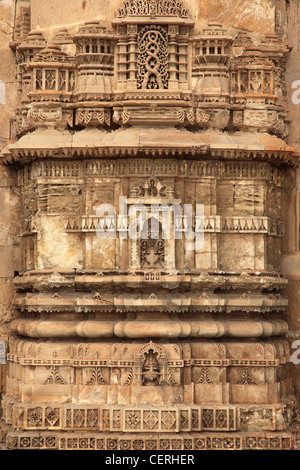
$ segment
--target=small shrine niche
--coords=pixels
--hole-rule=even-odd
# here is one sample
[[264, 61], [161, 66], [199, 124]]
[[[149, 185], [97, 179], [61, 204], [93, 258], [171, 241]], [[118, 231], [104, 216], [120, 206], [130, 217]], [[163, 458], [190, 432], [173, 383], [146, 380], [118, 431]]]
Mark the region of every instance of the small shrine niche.
[[135, 356], [135, 377], [136, 385], [145, 386], [149, 386], [168, 385], [168, 354], [161, 348], [156, 344], [151, 341], [143, 347]]
[[[130, 189], [130, 197], [127, 201], [129, 206], [130, 222], [130, 240], [131, 264], [132, 268], [145, 270], [150, 269], [158, 270], [171, 269], [175, 269], [175, 245], [171, 235], [174, 233], [175, 218], [177, 220], [176, 210], [180, 201], [174, 199], [174, 190], [171, 184], [163, 182], [154, 177], [151, 177], [140, 183], [135, 183]], [[133, 233], [132, 230], [136, 230], [137, 234]]]
[[175, 0], [170, 2], [162, 0], [157, 1], [147, 0], [143, 2], [126, 1], [118, 11], [118, 18], [112, 23], [116, 26], [118, 37], [117, 47], [118, 51], [117, 69], [118, 81], [117, 89], [125, 88], [128, 92], [139, 91], [141, 97], [146, 97], [148, 93], [156, 93], [158, 98], [163, 92], [188, 89], [188, 52], [189, 26], [193, 26], [193, 21], [189, 17], [189, 11], [183, 7], [182, 3]]
[[145, 354], [145, 360], [143, 366], [142, 372], [143, 380], [143, 385], [157, 385], [159, 384], [160, 374], [160, 370], [159, 363], [157, 359], [157, 353], [154, 352], [153, 349], [149, 349], [148, 353]]

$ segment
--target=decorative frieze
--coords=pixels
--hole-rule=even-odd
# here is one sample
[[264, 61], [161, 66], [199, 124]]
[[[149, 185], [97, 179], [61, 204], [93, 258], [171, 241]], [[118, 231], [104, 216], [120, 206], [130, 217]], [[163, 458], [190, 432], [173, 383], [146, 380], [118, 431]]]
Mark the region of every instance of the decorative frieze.
[[[64, 160], [52, 161], [46, 160], [32, 163], [31, 172], [32, 178], [40, 178], [47, 179], [58, 178], [74, 178], [76, 179], [84, 177], [135, 176], [152, 176], [163, 177], [167, 176], [174, 177], [184, 177], [189, 178], [202, 177], [206, 178], [254, 180], [258, 179], [272, 182], [279, 186], [285, 185], [287, 181], [279, 170], [267, 162], [212, 161], [204, 160], [183, 160], [178, 161], [170, 158], [160, 159], [149, 159], [145, 158], [137, 159], [132, 158], [125, 161], [120, 158], [110, 160], [102, 158], [97, 160], [93, 159], [84, 161], [68, 161]], [[28, 167], [25, 167], [20, 173], [28, 171]]]
[[15, 407], [13, 413], [16, 421], [14, 424], [26, 431], [32, 429], [60, 429], [85, 431], [94, 429], [101, 432], [152, 433], [169, 433], [209, 431], [224, 432], [237, 431], [237, 407], [222, 406], [211, 407], [207, 406], [188, 408], [181, 407], [161, 408], [141, 408], [111, 407], [107, 409], [90, 405], [86, 406], [72, 405], [61, 405], [54, 407], [49, 404], [44, 404], [37, 407], [26, 405]]
[[85, 108], [81, 109], [79, 107], [76, 111], [75, 125], [79, 125], [85, 126], [90, 124], [106, 126], [111, 126], [111, 110], [104, 108], [99, 108], [97, 109], [93, 108], [89, 109]]
[[[236, 217], [206, 216], [200, 219], [195, 216], [195, 231], [199, 232], [203, 231], [209, 233], [231, 232], [232, 233], [263, 233], [275, 236], [284, 236], [283, 232], [284, 228], [282, 223], [271, 220], [266, 217]], [[76, 217], [65, 219], [64, 227], [67, 232], [94, 232], [101, 231], [106, 227], [105, 231], [109, 234], [110, 232], [114, 234], [118, 231], [124, 232], [128, 232], [128, 217], [123, 215], [115, 216], [106, 216], [102, 217], [86, 215], [80, 218]], [[175, 218], [175, 230], [183, 232], [186, 231], [187, 223], [187, 216], [183, 216]]]
[[188, 18], [189, 12], [185, 7], [184, 9], [183, 3], [176, 0], [168, 1], [164, 0], [160, 0], [157, 2], [150, 0], [144, 0], [138, 3], [131, 0], [128, 2], [124, 3], [122, 8], [118, 9], [118, 17], [123, 18], [129, 16], [142, 16], [142, 17], [155, 15], [166, 17], [170, 17], [177, 16], [181, 18]]
[[[61, 366], [84, 367], [92, 367], [94, 368], [107, 367], [111, 368], [130, 367], [134, 366], [135, 362], [134, 361], [114, 360], [96, 360], [60, 359], [40, 359], [21, 357], [20, 355], [12, 354], [7, 354], [7, 360], [18, 363], [25, 366]], [[288, 362], [288, 358], [274, 359], [231, 359], [221, 359], [219, 360], [207, 358], [208, 359], [194, 359], [183, 361], [168, 361], [168, 367], [183, 367], [184, 365], [190, 367], [194, 366], [201, 367], [239, 367], [243, 366], [260, 367], [269, 367], [278, 366], [283, 363]]]
[[266, 434], [262, 437], [258, 436], [254, 433], [244, 434], [199, 434], [187, 438], [179, 434], [175, 438], [165, 434], [158, 438], [150, 438], [138, 436], [133, 437], [108, 435], [104, 435], [100, 437], [96, 434], [87, 433], [81, 436], [70, 433], [59, 434], [26, 432], [21, 434], [11, 432], [8, 436], [8, 448], [12, 450], [18, 449], [27, 450], [45, 449], [52, 450], [105, 450], [109, 451], [126, 450], [133, 450], [137, 451], [146, 450], [154, 451], [158, 450], [167, 451], [218, 450], [291, 450], [293, 446], [293, 438], [291, 434], [275, 434], [270, 433]]

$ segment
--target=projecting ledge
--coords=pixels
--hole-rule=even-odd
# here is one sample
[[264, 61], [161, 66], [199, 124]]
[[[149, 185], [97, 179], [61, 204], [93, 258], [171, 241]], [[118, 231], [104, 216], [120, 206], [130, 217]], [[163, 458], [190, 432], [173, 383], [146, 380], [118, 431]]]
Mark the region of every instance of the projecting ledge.
[[88, 321], [32, 320], [19, 319], [12, 322], [12, 329], [17, 333], [23, 336], [38, 338], [49, 338], [54, 337], [59, 338], [74, 337], [97, 338], [105, 338], [114, 337], [135, 339], [140, 338], [188, 338], [186, 337], [201, 338], [234, 337], [239, 338], [258, 337], [267, 337], [285, 335], [288, 331], [288, 326], [286, 322], [281, 320], [259, 321], [215, 321], [211, 320], [203, 321], [121, 321], [115, 322], [111, 321], [95, 320]]

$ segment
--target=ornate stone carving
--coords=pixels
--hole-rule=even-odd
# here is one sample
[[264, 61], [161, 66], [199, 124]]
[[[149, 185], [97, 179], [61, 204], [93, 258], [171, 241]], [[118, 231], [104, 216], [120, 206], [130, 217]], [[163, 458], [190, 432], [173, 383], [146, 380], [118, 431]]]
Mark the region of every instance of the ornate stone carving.
[[28, 122], [32, 127], [34, 126], [38, 128], [48, 128], [61, 127], [62, 113], [62, 109], [59, 107], [50, 107], [36, 106], [32, 106], [29, 110], [27, 116]]
[[149, 239], [145, 240], [140, 240], [140, 264], [141, 268], [162, 268], [164, 265], [165, 252], [164, 241], [161, 239], [156, 240]]
[[143, 184], [139, 185], [134, 185], [130, 190], [130, 196], [138, 198], [167, 198], [171, 199], [173, 195], [174, 191], [171, 187], [163, 184], [156, 178], [152, 177], [147, 179]]
[[100, 367], [93, 367], [95, 368], [91, 369], [91, 376], [89, 380], [87, 381], [87, 385], [91, 385], [100, 384], [98, 385], [104, 384], [106, 383], [101, 371]]
[[[293, 148], [283, 141], [287, 126], [285, 103], [285, 72], [288, 48], [281, 40], [256, 34], [251, 25], [245, 34], [234, 19], [237, 12], [219, 11], [227, 26], [207, 20], [196, 1], [190, 14], [183, 3], [173, 0], [127, 0], [112, 17], [106, 8], [105, 20], [71, 20], [68, 28], [57, 25], [30, 32], [28, 22], [17, 21], [16, 39], [11, 48], [16, 52], [17, 109], [11, 123], [11, 141], [1, 155], [2, 161], [11, 168], [17, 188], [12, 199], [20, 214], [12, 231], [20, 242], [21, 261], [13, 281], [15, 292], [12, 308], [17, 312], [11, 319], [6, 392], [3, 396], [3, 415], [9, 428], [7, 446], [13, 449], [177, 450], [208, 449], [292, 448], [291, 430], [294, 405], [292, 382], [287, 365], [289, 358], [287, 307], [288, 282], [282, 272], [282, 251], [289, 245], [292, 232], [285, 219], [295, 198], [297, 157]], [[147, 215], [136, 231], [141, 237], [133, 238], [129, 223], [135, 221], [132, 209], [137, 203]], [[170, 208], [170, 237], [162, 218]], [[203, 246], [190, 245], [202, 233]], [[203, 217], [196, 209], [204, 204]], [[119, 211], [123, 200], [127, 211]], [[183, 210], [175, 214], [175, 205]]]
[[55, 366], [52, 366], [50, 374], [47, 379], [46, 378], [45, 384], [63, 384], [65, 383], [59, 372], [59, 367]]
[[129, 16], [177, 16], [181, 18], [187, 18], [189, 14], [188, 10], [184, 8], [183, 3], [176, 0], [170, 0], [172, 1], [164, 0], [142, 0], [140, 1], [132, 0], [125, 1], [122, 8], [118, 9], [118, 17], [123, 18]]
[[167, 41], [167, 32], [162, 26], [147, 25], [139, 31], [138, 40], [138, 50], [139, 52], [137, 78], [137, 89], [168, 89], [168, 64]]

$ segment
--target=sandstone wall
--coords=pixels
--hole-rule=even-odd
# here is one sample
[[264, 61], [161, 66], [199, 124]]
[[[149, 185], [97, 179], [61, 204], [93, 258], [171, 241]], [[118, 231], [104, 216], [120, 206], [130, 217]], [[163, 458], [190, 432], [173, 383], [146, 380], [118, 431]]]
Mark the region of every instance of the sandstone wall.
[[[197, 21], [199, 29], [205, 21], [216, 21], [222, 23], [226, 26], [233, 28], [243, 28], [246, 30], [265, 35], [274, 33], [275, 4], [274, 0], [188, 0], [184, 3], [191, 13], [191, 17]], [[51, 0], [47, 1], [35, 0], [31, 0], [31, 23], [32, 29], [38, 27], [45, 29], [51, 29], [75, 25], [93, 19], [103, 20], [109, 21], [115, 17], [116, 9], [123, 5], [121, 0], [108, 0], [100, 5], [99, 0], [73, 0], [71, 10], [67, 1], [64, 5], [60, 0]]]
[[[292, 341], [298, 338], [300, 333], [300, 237], [299, 223], [300, 201], [299, 195], [300, 189], [300, 170], [298, 167], [296, 187], [291, 195], [287, 220], [287, 225], [289, 228], [289, 241], [286, 253], [284, 253], [282, 267], [290, 281], [287, 293], [289, 297], [290, 306], [289, 311], [289, 316], [290, 327], [292, 331]], [[300, 149], [300, 135], [299, 131], [300, 109], [300, 104], [295, 103], [295, 93], [299, 87], [295, 82], [300, 80], [300, 3], [295, 0], [291, 0], [287, 5], [287, 39], [291, 50], [288, 63], [286, 77], [287, 83], [290, 129], [288, 141], [299, 153]], [[299, 394], [300, 388], [300, 371], [299, 367], [294, 367], [296, 389]]]
[[[0, 256], [1, 260], [0, 265], [0, 339], [6, 341], [8, 333], [7, 323], [11, 318], [12, 313], [11, 302], [13, 294], [13, 281], [14, 271], [18, 271], [19, 261], [19, 244], [16, 236], [18, 229], [18, 219], [17, 217], [19, 200], [16, 185], [16, 173], [12, 170], [1, 165], [0, 168]], [[16, 105], [17, 92], [16, 85], [16, 67], [15, 56], [9, 45], [12, 38], [15, 12], [13, 0], [2, 0], [0, 3], [0, 61], [1, 65], [0, 70], [0, 147], [1, 151], [10, 141], [10, 120]], [[4, 390], [5, 381], [6, 365], [0, 365], [0, 392]]]
[[[31, 402], [44, 403], [47, 398], [50, 403], [65, 401], [73, 392], [78, 403], [87, 399], [93, 402], [93, 392], [109, 389], [108, 404], [140, 404], [135, 388], [121, 389], [120, 395], [115, 401], [117, 386], [113, 369], [110, 374], [105, 370], [104, 378], [100, 375], [90, 377], [84, 368], [74, 383], [73, 371], [77, 361], [81, 360], [81, 348], [77, 345], [64, 344], [61, 338], [68, 337], [61, 324], [70, 327], [71, 335], [99, 340], [101, 351], [106, 351], [104, 359], [108, 363], [115, 353], [101, 339], [104, 326], [111, 345], [113, 334], [137, 343], [137, 338], [147, 337], [146, 330], [150, 325], [155, 335], [162, 340], [179, 336], [172, 329], [180, 331], [173, 318], [147, 312], [161, 312], [161, 305], [166, 307], [175, 299], [171, 296], [156, 295], [162, 286], [156, 285], [156, 294], [148, 290], [147, 296], [123, 298], [123, 292], [115, 302], [117, 314], [114, 318], [121, 321], [112, 329], [112, 324], [107, 321], [111, 317], [104, 309], [96, 317], [99, 321], [98, 327], [93, 322], [82, 325], [82, 313], [86, 305], [92, 309], [102, 302], [103, 305], [113, 304], [97, 292], [91, 298], [77, 293], [75, 284], [79, 285], [79, 277], [76, 279], [76, 270], [91, 270], [94, 278], [87, 280], [83, 274], [81, 278], [83, 292], [89, 282], [109, 290], [115, 282], [120, 282], [120, 293], [123, 288], [122, 281], [107, 278], [106, 285], [101, 277], [102, 270], [127, 270], [134, 249], [129, 249], [125, 242], [100, 241], [91, 228], [83, 227], [86, 215], [95, 217], [96, 208], [101, 202], [116, 202], [121, 193], [129, 196], [129, 192], [144, 184], [150, 164], [143, 175], [141, 163], [127, 158], [125, 164], [121, 161], [115, 167], [112, 163], [116, 156], [113, 153], [104, 160], [103, 154], [97, 154], [101, 163], [98, 168], [96, 162], [91, 161], [89, 154], [86, 161], [83, 157], [87, 148], [97, 148], [97, 138], [108, 145], [103, 145], [103, 151], [119, 145], [119, 157], [132, 145], [135, 156], [139, 150], [134, 148], [134, 139], [137, 135], [138, 146], [163, 146], [167, 140], [175, 148], [176, 141], [180, 152], [187, 134], [186, 142], [192, 137], [190, 132], [172, 128], [170, 136], [159, 132], [135, 134], [134, 126], [149, 117], [145, 105], [141, 111], [134, 108], [135, 102], [130, 110], [122, 108], [123, 131], [82, 130], [84, 126], [77, 126], [81, 116], [88, 117], [92, 113], [94, 121], [105, 121], [107, 110], [88, 110], [85, 115], [80, 107], [73, 115], [71, 110], [71, 122], [67, 132], [61, 134], [55, 130], [52, 122], [45, 134], [42, 130], [44, 123], [43, 111], [38, 117], [41, 121], [36, 125], [40, 133], [31, 133], [32, 129], [21, 129], [18, 137], [25, 135], [20, 145], [16, 141], [15, 154], [24, 149], [23, 155], [33, 148], [40, 152], [40, 161], [34, 162], [36, 155], [32, 152], [32, 161], [28, 160], [24, 170], [16, 166], [0, 166], [0, 340], [7, 342], [11, 326], [15, 333], [33, 338], [32, 344], [28, 339], [23, 352], [23, 341], [15, 340], [10, 351], [11, 373], [5, 389], [6, 365], [0, 365], [0, 394], [6, 391], [6, 417], [10, 425], [10, 397], [17, 397], [20, 401], [13, 414], [15, 428], [31, 429], [36, 427], [30, 420]], [[257, 148], [265, 150], [265, 158], [270, 156], [270, 162], [256, 162], [252, 175], [250, 167], [238, 166], [239, 163], [232, 162], [224, 169], [222, 166], [227, 156], [214, 167], [189, 164], [183, 160], [178, 168], [171, 162], [164, 175], [163, 165], [160, 168], [162, 183], [170, 186], [175, 197], [184, 203], [204, 202], [207, 220], [216, 226], [208, 227], [204, 248], [200, 253], [185, 254], [183, 243], [177, 243], [177, 250], [167, 247], [170, 254], [165, 266], [172, 277], [172, 269], [201, 271], [219, 269], [232, 275], [232, 269], [240, 272], [240, 276], [231, 280], [233, 291], [240, 288], [239, 297], [228, 300], [228, 312], [240, 309], [246, 316], [236, 317], [240, 326], [240, 321], [245, 321], [241, 327], [231, 332], [233, 337], [250, 338], [253, 330], [253, 337], [268, 336], [268, 329], [278, 330], [274, 336], [281, 335], [287, 330], [281, 328], [279, 313], [285, 309], [285, 301], [271, 290], [278, 291], [285, 281], [279, 276], [276, 282], [271, 277], [270, 284], [261, 289], [262, 302], [259, 305], [253, 285], [253, 295], [248, 290], [252, 276], [263, 277], [268, 270], [271, 275], [280, 270], [290, 279], [285, 292], [289, 299], [289, 309], [285, 319], [289, 322], [290, 347], [295, 339], [300, 337], [300, 237], [299, 238], [300, 170], [298, 168], [295, 186], [289, 184], [295, 175], [284, 168], [288, 159], [278, 164], [276, 150], [291, 151], [286, 147], [277, 148], [275, 144], [286, 145], [272, 135], [265, 136], [260, 141], [257, 135], [262, 135], [261, 122], [269, 121], [267, 115], [261, 116], [260, 112], [265, 103], [257, 105], [257, 109], [248, 106], [243, 116], [236, 107], [231, 109], [232, 122], [238, 127], [241, 124], [241, 135], [246, 128], [247, 137], [240, 141], [239, 132], [230, 143], [227, 132], [222, 132], [228, 123], [218, 129], [212, 118], [207, 127], [214, 130], [206, 138], [213, 156], [221, 149], [233, 144], [238, 153], [243, 148], [255, 153]], [[0, 68], [0, 151], [12, 140], [11, 124], [15, 109], [22, 104], [18, 103], [17, 92], [28, 105], [25, 72], [21, 79], [17, 80], [17, 74], [22, 75], [15, 35], [19, 35], [19, 45], [30, 30], [42, 31], [47, 42], [56, 37], [61, 28], [67, 28], [70, 35], [74, 35], [86, 20], [100, 20], [109, 27], [122, 0], [109, 0], [101, 2], [99, 0], [75, 0], [63, 3], [61, 0], [32, 0], [15, 2], [13, 0], [0, 0], [0, 64], [6, 64]], [[188, 364], [191, 358], [196, 361], [192, 378], [184, 377], [185, 391], [174, 389], [184, 395], [184, 403], [277, 404], [292, 392], [290, 378], [285, 376], [282, 365], [288, 359], [288, 347], [274, 339], [275, 346], [266, 344], [266, 349], [261, 353], [261, 345], [253, 345], [253, 358], [248, 343], [237, 343], [237, 350], [230, 351], [223, 362], [233, 360], [227, 375], [220, 369], [220, 373], [212, 368], [213, 378], [217, 383], [215, 387], [205, 368], [200, 368], [208, 353], [193, 340], [192, 354], [187, 354], [188, 345], [182, 354]], [[288, 100], [290, 132], [285, 141], [300, 153], [299, 118], [300, 118], [300, 104], [295, 103], [295, 82], [300, 81], [300, 5], [298, 0], [186, 0], [185, 5], [191, 12], [191, 18], [196, 22], [195, 35], [207, 26], [208, 21], [220, 22], [233, 37], [239, 28], [242, 40], [246, 41], [248, 33], [254, 44], [249, 49], [252, 53], [260, 49], [255, 47], [269, 34], [268, 40], [277, 41], [272, 37], [275, 33], [283, 45], [286, 40], [291, 48], [286, 75], [286, 91], [280, 90], [279, 105]], [[77, 159], [73, 175], [68, 161], [60, 163], [55, 152], [43, 160], [43, 147], [56, 150], [59, 142], [70, 158]], [[34, 312], [35, 317], [14, 318], [12, 300], [14, 295], [13, 280], [19, 271], [24, 271], [19, 279], [15, 279], [16, 286], [22, 293], [17, 299], [20, 311]], [[256, 354], [264, 354], [269, 367], [263, 376], [263, 368], [255, 370], [254, 384], [248, 370], [244, 368], [245, 361], [257, 361]], [[259, 218], [273, 218], [285, 225], [285, 236], [269, 227], [263, 229], [254, 226]], [[128, 362], [122, 377], [122, 386], [131, 381], [130, 370], [127, 370], [131, 365], [129, 353], [139, 354], [144, 346], [141, 340], [138, 349], [130, 349], [127, 345], [118, 359], [121, 363], [128, 349]], [[62, 368], [62, 376], [56, 375], [57, 367], [54, 365], [50, 372], [47, 361], [56, 361], [57, 351], [52, 351], [53, 341], [46, 342], [45, 338], [57, 338], [59, 360], [64, 360], [68, 366]], [[252, 317], [251, 304], [254, 312], [264, 314], [275, 311], [275, 322], [269, 324], [262, 320], [256, 323]], [[75, 416], [76, 409], [63, 404], [61, 413], [65, 422], [59, 425], [63, 432], [71, 415]], [[197, 308], [200, 304], [211, 305], [212, 312], [214, 303], [220, 300], [215, 297], [209, 298], [205, 291], [195, 301]], [[300, 394], [300, 368], [291, 364], [295, 391]], [[19, 233], [27, 231], [24, 228], [30, 215], [37, 213], [32, 226], [22, 240], [22, 252], [20, 251]], [[239, 233], [242, 229], [234, 225], [238, 217], [245, 229], [249, 218], [254, 223], [253, 233]], [[177, 401], [175, 396], [165, 398], [157, 386], [151, 391], [159, 396], [158, 402], [161, 404]], [[75, 54], [75, 45], [63, 41], [63, 51]], [[94, 389], [89, 389], [91, 396], [87, 396], [85, 387], [82, 393], [81, 384], [92, 385], [94, 380], [98, 381]], [[48, 408], [43, 405], [44, 427], [54, 425], [47, 417]], [[48, 107], [49, 114], [46, 118], [51, 121], [51, 112], [55, 121], [56, 105]], [[237, 43], [233, 62], [238, 68], [240, 57]], [[123, 283], [131, 288], [138, 282], [134, 276]], [[164, 112], [153, 105], [151, 110], [159, 119]], [[186, 328], [191, 328], [191, 338], [200, 325], [185, 324]], [[137, 328], [131, 310], [136, 301]], [[74, 364], [68, 363], [71, 349], [74, 348]], [[187, 116], [190, 110], [179, 110], [177, 116]], [[200, 149], [205, 144], [205, 131], [203, 141], [194, 141]], [[182, 317], [177, 321], [192, 320], [178, 309]], [[64, 73], [69, 73], [74, 65], [65, 64]], [[133, 127], [130, 132], [126, 124], [126, 113]], [[57, 271], [64, 268], [68, 277], [64, 278]], [[64, 288], [75, 289], [64, 298]], [[95, 178], [93, 163], [102, 176]], [[164, 124], [175, 117], [166, 113]], [[191, 380], [195, 384], [195, 397], [192, 398]], [[63, 293], [63, 296], [51, 290], [58, 286]], [[220, 322], [212, 326], [221, 330], [225, 326]], [[30, 17], [23, 8], [31, 4]], [[222, 111], [218, 110], [217, 123], [220, 124]], [[283, 63], [274, 67], [279, 75]], [[77, 141], [79, 154], [72, 153]], [[46, 348], [45, 357], [39, 356], [42, 348]], [[229, 322], [228, 331], [238, 326]], [[62, 114], [65, 124], [70, 114]], [[217, 225], [222, 223], [219, 233], [215, 234]], [[206, 338], [207, 330], [197, 336]], [[63, 387], [64, 393], [59, 393], [57, 385]], [[240, 429], [252, 432], [251, 426]], [[277, 425], [271, 431], [283, 430]], [[232, 222], [232, 229], [227, 228], [227, 222]], [[179, 385], [181, 380], [179, 372], [176, 376]], [[233, 238], [229, 230], [237, 230]], [[23, 277], [24, 272], [37, 271]], [[34, 373], [29, 364], [37, 366]], [[200, 274], [197, 284], [204, 281]], [[94, 356], [87, 358], [93, 365]], [[133, 258], [133, 268], [139, 265]], [[41, 325], [36, 312], [41, 313]], [[260, 312], [261, 305], [269, 306]], [[30, 354], [36, 354], [36, 357], [27, 359]], [[65, 311], [68, 313], [62, 315], [55, 312]], [[53, 318], [48, 317], [52, 307]], [[20, 355], [23, 361], [22, 365], [18, 363]], [[280, 414], [274, 407], [274, 416]], [[251, 270], [251, 276], [243, 270]], [[270, 349], [275, 356], [269, 357]], [[225, 121], [230, 119], [225, 112]], [[134, 177], [133, 168], [138, 168]], [[123, 171], [123, 177], [120, 177], [119, 170]], [[212, 334], [220, 338], [219, 332]], [[161, 319], [161, 325], [154, 324]], [[37, 342], [44, 338], [44, 344]], [[98, 351], [92, 351], [96, 358]], [[117, 430], [123, 432], [126, 426]], [[115, 110], [114, 118], [120, 111]], [[95, 93], [99, 92], [99, 82]], [[65, 216], [65, 226], [61, 223]], [[54, 269], [53, 278], [49, 274]], [[24, 293], [28, 287], [30, 294]], [[174, 356], [174, 361], [182, 357]], [[123, 319], [129, 322], [121, 324]], [[140, 371], [135, 378], [138, 381]], [[207, 89], [212, 84], [208, 81]], [[71, 133], [70, 128], [76, 123]], [[272, 286], [273, 281], [279, 286]], [[278, 265], [282, 255], [281, 266]], [[224, 294], [225, 299], [231, 295]], [[77, 425], [74, 419], [74, 430]], [[281, 134], [285, 138], [284, 129]], [[277, 184], [279, 180], [285, 184]]]

